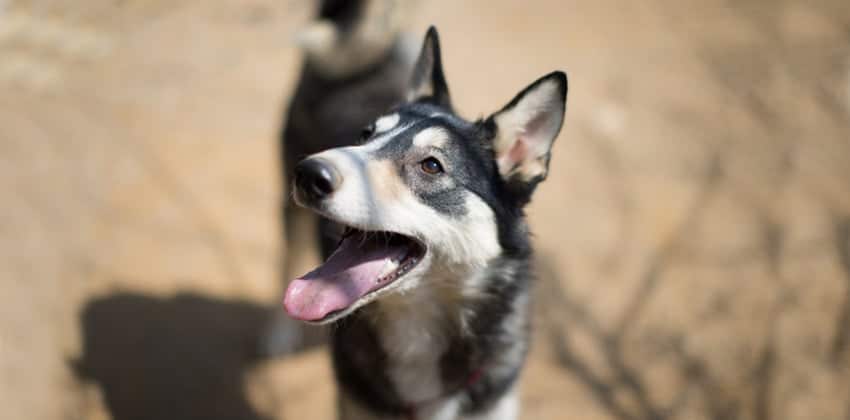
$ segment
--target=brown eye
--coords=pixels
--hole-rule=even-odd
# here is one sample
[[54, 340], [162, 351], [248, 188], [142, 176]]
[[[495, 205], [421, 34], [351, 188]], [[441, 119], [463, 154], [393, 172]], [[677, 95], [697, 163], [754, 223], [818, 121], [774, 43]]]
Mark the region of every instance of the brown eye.
[[421, 168], [424, 172], [429, 174], [434, 175], [444, 172], [443, 168], [439, 161], [436, 158], [430, 157], [423, 160], [420, 164]]

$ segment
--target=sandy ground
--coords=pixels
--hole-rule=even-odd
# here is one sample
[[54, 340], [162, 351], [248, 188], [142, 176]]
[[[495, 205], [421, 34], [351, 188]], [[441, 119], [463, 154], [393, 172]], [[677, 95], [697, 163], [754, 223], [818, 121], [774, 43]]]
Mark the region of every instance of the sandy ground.
[[[457, 107], [470, 118], [491, 112], [534, 78], [554, 69], [568, 70], [571, 86], [565, 128], [556, 145], [550, 178], [538, 192], [529, 212], [543, 263], [535, 347], [523, 384], [524, 418], [531, 419], [844, 419], [850, 416], [850, 37], [850, 4], [845, 1], [562, 1], [422, 1], [413, 31], [435, 22], [441, 31], [447, 75]], [[309, 16], [309, 3], [291, 0], [155, 1], [0, 1], [0, 272], [0, 417], [7, 419], [202, 419], [331, 418], [333, 393], [322, 349], [285, 359], [263, 360], [254, 345], [280, 294], [276, 132], [300, 61], [291, 34]]]

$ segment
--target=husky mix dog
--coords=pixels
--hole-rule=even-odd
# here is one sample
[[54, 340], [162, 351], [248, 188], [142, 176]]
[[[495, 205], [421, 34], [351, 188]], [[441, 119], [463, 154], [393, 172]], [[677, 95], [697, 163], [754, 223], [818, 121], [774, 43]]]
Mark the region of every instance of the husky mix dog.
[[515, 385], [528, 348], [531, 247], [523, 210], [536, 187], [547, 175], [551, 147], [560, 130], [565, 110], [567, 79], [563, 71], [547, 74], [524, 89], [508, 104], [485, 119], [470, 122], [454, 114], [442, 66], [437, 31], [429, 28], [407, 91], [407, 101], [378, 117], [363, 130], [359, 145], [335, 148], [308, 157], [294, 167], [295, 200], [301, 205], [346, 228], [330, 258], [313, 271], [291, 281], [284, 297], [284, 308], [293, 318], [315, 324], [331, 324], [332, 356], [339, 388], [339, 406], [341, 419], [515, 419], [519, 412]]
[[[402, 102], [418, 47], [418, 39], [413, 42], [402, 30], [406, 16], [410, 14], [410, 4], [399, 0], [324, 0], [320, 3], [317, 17], [298, 32], [296, 40], [305, 57], [300, 76], [288, 107], [281, 137], [282, 180], [284, 186], [291, 186], [294, 166], [306, 156], [331, 148], [355, 144], [362, 127], [388, 108]], [[288, 280], [308, 268], [320, 251], [326, 259], [342, 232], [338, 226], [312, 212], [294, 205], [287, 190], [284, 195], [283, 215], [285, 238], [287, 245], [283, 263], [283, 277]], [[320, 340], [326, 334], [317, 328], [305, 328], [278, 311], [263, 337], [262, 352], [270, 355], [287, 353]]]

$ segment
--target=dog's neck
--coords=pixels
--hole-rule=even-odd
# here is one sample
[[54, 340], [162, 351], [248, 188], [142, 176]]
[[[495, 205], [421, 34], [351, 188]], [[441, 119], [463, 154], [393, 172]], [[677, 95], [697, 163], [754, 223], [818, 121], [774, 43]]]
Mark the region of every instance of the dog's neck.
[[[525, 354], [527, 331], [527, 257], [513, 258], [501, 256], [484, 268], [473, 270], [478, 277], [462, 277], [471, 274], [450, 270], [454, 278], [428, 278], [415, 288], [386, 296], [362, 308], [332, 331], [335, 365], [345, 388], [374, 409], [392, 413], [404, 407], [441, 399], [464, 389], [472, 374], [484, 372], [488, 386], [503, 390], [513, 382]], [[439, 287], [434, 285], [456, 285]]]
[[461, 281], [453, 277], [464, 275], [452, 270], [435, 270], [431, 269], [424, 277], [420, 284], [409, 290], [387, 296], [365, 309], [369, 312], [369, 319], [378, 332], [390, 358], [399, 361], [412, 361], [423, 353], [440, 354], [445, 346], [449, 336], [461, 333], [463, 324], [462, 314], [456, 309], [462, 307]]
[[440, 369], [440, 361], [456, 340], [463, 340], [469, 333], [466, 307], [479, 295], [470, 295], [467, 284], [478, 281], [469, 279], [475, 270], [471, 268], [454, 267], [429, 270], [423, 282], [416, 288], [381, 299], [366, 309], [379, 341], [387, 357], [389, 373], [401, 397], [418, 400], [438, 397], [446, 391]]
[[434, 295], [432, 291], [419, 289], [406, 294], [408, 310], [399, 309], [388, 310], [384, 307], [379, 309], [382, 313], [375, 320], [378, 339], [386, 353], [388, 373], [400, 396], [407, 401], [438, 397], [444, 392], [439, 364], [440, 359], [448, 348], [451, 340], [451, 330], [455, 329], [455, 323], [450, 314]]
[[[366, 308], [373, 326], [382, 332], [394, 325], [404, 325], [415, 326], [414, 332], [428, 333], [431, 337], [427, 339], [440, 341], [438, 336], [467, 334], [465, 313], [460, 309], [483, 298], [483, 287], [491, 272], [486, 268], [478, 268], [473, 266], [449, 265], [442, 264], [427, 271], [415, 287], [385, 296]], [[400, 352], [405, 355], [410, 352]]]

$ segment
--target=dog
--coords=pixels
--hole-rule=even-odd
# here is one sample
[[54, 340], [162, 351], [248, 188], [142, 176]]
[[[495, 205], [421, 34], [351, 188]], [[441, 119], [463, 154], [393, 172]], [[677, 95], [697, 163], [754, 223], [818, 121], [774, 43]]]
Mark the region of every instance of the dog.
[[433, 27], [428, 30], [406, 91], [406, 102], [383, 113], [363, 130], [358, 145], [334, 148], [308, 157], [294, 167], [294, 198], [302, 206], [345, 228], [331, 256], [316, 269], [291, 281], [282, 304], [291, 317], [311, 324], [331, 324], [331, 355], [337, 379], [340, 419], [515, 419], [519, 411], [516, 384], [528, 349], [532, 249], [523, 210], [538, 184], [546, 178], [552, 146], [563, 124], [568, 84], [566, 74], [558, 71], [543, 76], [518, 93], [509, 103], [488, 117], [470, 122], [454, 113], [442, 65], [438, 33]]
[[[410, 13], [410, 3], [398, 0], [323, 0], [319, 5], [317, 17], [297, 33], [296, 40], [305, 57], [295, 91], [288, 106], [280, 137], [281, 180], [285, 188], [292, 184], [293, 168], [303, 158], [330, 148], [351, 145], [355, 142], [362, 127], [388, 108], [404, 101], [406, 85], [417, 53], [418, 41], [412, 42], [403, 30], [406, 18]], [[287, 245], [282, 266], [283, 279], [290, 279], [317, 260], [316, 253], [326, 258], [342, 231], [336, 225], [294, 204], [285, 189], [282, 209], [283, 237]], [[260, 352], [270, 356], [286, 354], [322, 341], [326, 334], [320, 329], [304, 327], [277, 310], [260, 341]]]

